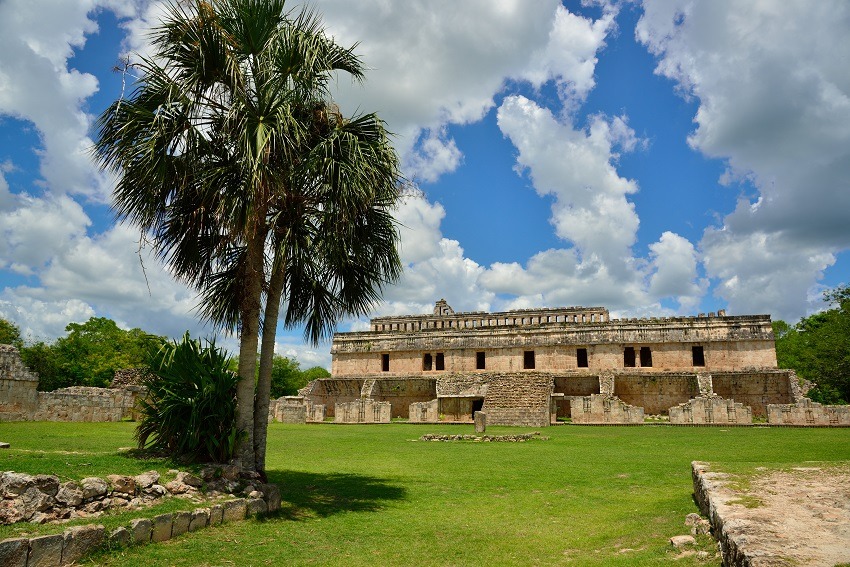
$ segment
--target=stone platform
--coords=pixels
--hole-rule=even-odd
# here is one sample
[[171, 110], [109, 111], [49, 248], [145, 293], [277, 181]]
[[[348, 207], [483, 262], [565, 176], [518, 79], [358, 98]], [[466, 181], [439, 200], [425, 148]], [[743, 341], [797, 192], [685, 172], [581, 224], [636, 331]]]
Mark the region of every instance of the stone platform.
[[767, 567], [793, 565], [797, 567], [810, 566], [830, 566], [850, 563], [850, 465], [818, 464], [781, 469], [765, 469], [745, 479], [712, 470], [710, 464], [696, 461], [692, 463], [694, 494], [701, 511], [710, 520], [714, 537], [720, 542], [723, 566]]

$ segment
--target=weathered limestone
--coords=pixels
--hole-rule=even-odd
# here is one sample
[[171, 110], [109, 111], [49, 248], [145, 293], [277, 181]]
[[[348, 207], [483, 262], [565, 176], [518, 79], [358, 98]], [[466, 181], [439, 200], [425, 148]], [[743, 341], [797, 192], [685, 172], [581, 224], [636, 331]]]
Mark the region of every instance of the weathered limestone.
[[436, 399], [425, 402], [415, 402], [409, 405], [409, 422], [414, 423], [436, 423], [439, 419], [439, 410], [438, 412], [439, 403], [437, 399]]
[[142, 518], [140, 519], [135, 519], [130, 521], [130, 529], [132, 541], [137, 544], [150, 542], [151, 538], [153, 525], [151, 520], [146, 518]]
[[670, 423], [680, 425], [753, 425], [752, 412], [750, 408], [734, 401], [721, 398], [717, 396], [710, 397], [699, 397], [669, 409]]
[[106, 540], [106, 534], [104, 526], [100, 525], [87, 525], [68, 528], [63, 534], [64, 540], [62, 554], [62, 565], [69, 565], [74, 564], [85, 556], [104, 544]]
[[270, 414], [270, 420], [286, 423], [306, 423], [307, 419], [307, 409], [302, 396], [285, 396], [272, 401], [269, 406]]
[[170, 514], [161, 514], [152, 518], [152, 523], [151, 542], [159, 542], [166, 541], [171, 538], [173, 522], [173, 516]]
[[0, 541], [0, 565], [11, 567], [26, 567], [29, 544], [28, 538], [13, 538]]
[[837, 406], [823, 405], [804, 398], [796, 404], [767, 404], [768, 423], [772, 425], [815, 426], [850, 426], [850, 406]]
[[55, 567], [61, 565], [62, 555], [62, 550], [64, 543], [64, 537], [60, 534], [36, 537], [29, 540], [29, 551], [27, 559], [27, 567]]
[[479, 411], [474, 413], [475, 433], [486, 433], [486, 427], [487, 417], [485, 412]]
[[245, 499], [235, 499], [223, 503], [222, 518], [222, 522], [226, 523], [227, 522], [240, 521], [246, 519], [247, 503]]
[[336, 423], [389, 423], [391, 419], [391, 404], [388, 402], [381, 402], [369, 399], [361, 399], [350, 402], [340, 403], [335, 404], [335, 413], [334, 417]]
[[493, 374], [488, 383], [487, 396], [484, 402], [483, 411], [487, 414], [487, 425], [520, 425], [534, 427], [544, 427], [550, 424], [550, 398], [552, 391], [552, 381], [550, 376], [537, 373], [518, 373], [516, 374]]
[[644, 408], [632, 406], [613, 396], [600, 395], [588, 396], [571, 400], [571, 408], [572, 422], [579, 424], [642, 424], [644, 419]]

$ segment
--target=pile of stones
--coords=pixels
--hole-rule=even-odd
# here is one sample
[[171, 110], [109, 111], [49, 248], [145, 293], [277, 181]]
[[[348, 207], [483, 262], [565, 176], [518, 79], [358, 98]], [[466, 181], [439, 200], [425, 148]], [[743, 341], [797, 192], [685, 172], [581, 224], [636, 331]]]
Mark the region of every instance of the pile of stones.
[[250, 498], [260, 498], [264, 490], [264, 486], [255, 474], [241, 475], [238, 467], [229, 465], [204, 467], [198, 476], [183, 471], [168, 471], [175, 476], [173, 480], [160, 484], [161, 478], [157, 471], [150, 471], [134, 476], [110, 475], [105, 478], [91, 477], [76, 481], [61, 482], [58, 476], [42, 474], [36, 476], [10, 471], [0, 473], [0, 524], [11, 524], [23, 521], [35, 523], [58, 522], [79, 518], [96, 517], [111, 509], [135, 510], [152, 505], [164, 497], [173, 496], [201, 501], [229, 494], [241, 494]]
[[532, 439], [547, 440], [550, 438], [541, 436], [539, 431], [531, 433], [508, 435], [486, 435], [482, 436], [470, 435], [454, 435], [432, 434], [425, 434], [418, 439], [421, 441], [441, 441], [445, 442], [452, 441], [493, 442], [525, 442]]

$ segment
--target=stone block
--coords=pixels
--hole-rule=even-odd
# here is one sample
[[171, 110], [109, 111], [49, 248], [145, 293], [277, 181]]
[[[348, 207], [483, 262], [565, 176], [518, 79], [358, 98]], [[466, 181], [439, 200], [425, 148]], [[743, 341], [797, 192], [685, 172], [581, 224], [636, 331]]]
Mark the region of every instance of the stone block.
[[279, 510], [281, 506], [281, 497], [279, 487], [274, 484], [266, 484], [261, 487], [267, 506], [267, 512], [275, 512]]
[[133, 537], [130, 531], [124, 527], [115, 528], [109, 535], [108, 540], [109, 544], [114, 547], [128, 547], [132, 542]]
[[144, 518], [139, 519], [135, 519], [130, 522], [130, 530], [133, 542], [137, 544], [150, 542], [152, 534], [152, 524], [151, 520]]
[[108, 484], [104, 479], [97, 477], [89, 477], [81, 480], [80, 482], [84, 500], [92, 500], [105, 497], [108, 491]]
[[590, 396], [578, 397], [571, 399], [571, 418], [573, 423], [590, 424], [643, 424], [644, 415], [643, 408], [627, 404], [615, 396], [599, 395], [594, 394]]
[[130, 495], [131, 496], [135, 495], [136, 485], [134, 478], [126, 475], [109, 475], [107, 478], [112, 487], [113, 492]]
[[172, 514], [162, 514], [154, 517], [152, 520], [151, 542], [160, 542], [169, 540], [171, 536], [172, 530], [173, 518]]
[[0, 541], [0, 565], [7, 567], [26, 567], [29, 542], [28, 538], [13, 538]]
[[486, 432], [486, 412], [479, 411], [474, 413], [475, 433], [482, 434]]
[[27, 561], [27, 567], [56, 567], [61, 565], [62, 553], [64, 538], [61, 534], [35, 537], [29, 540], [29, 549]]
[[209, 525], [210, 517], [210, 510], [207, 508], [200, 508], [191, 512], [191, 519], [189, 525], [189, 531], [193, 532], [206, 527]]
[[100, 525], [85, 525], [73, 527], [66, 529], [63, 535], [64, 541], [62, 555], [62, 565], [70, 565], [75, 563], [105, 543], [106, 539], [106, 534], [104, 526]]
[[189, 527], [192, 517], [192, 513], [184, 511], [185, 512], [177, 512], [173, 514], [171, 537], [175, 537], [181, 535], [189, 531]]
[[245, 519], [247, 507], [246, 499], [239, 498], [234, 500], [223, 502], [223, 510], [222, 521], [225, 522], [240, 521]]
[[262, 514], [266, 513], [268, 509], [266, 502], [261, 498], [252, 498], [247, 500], [246, 507], [246, 517], [256, 516]]
[[209, 526], [215, 526], [221, 524], [223, 521], [223, 514], [224, 506], [221, 504], [216, 504], [210, 507]]

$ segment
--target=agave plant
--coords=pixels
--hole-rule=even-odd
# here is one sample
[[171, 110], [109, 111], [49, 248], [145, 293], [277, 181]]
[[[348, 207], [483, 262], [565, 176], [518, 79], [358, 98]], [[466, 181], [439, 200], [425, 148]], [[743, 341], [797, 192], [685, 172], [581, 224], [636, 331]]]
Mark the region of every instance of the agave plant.
[[134, 434], [139, 447], [165, 451], [173, 457], [202, 461], [225, 462], [232, 458], [239, 435], [235, 420], [237, 375], [227, 368], [231, 359], [223, 349], [216, 347], [214, 340], [202, 341], [191, 339], [188, 331], [180, 341], [168, 342], [152, 355], [149, 374], [143, 384], [149, 389], [146, 397], [140, 404], [141, 419]]

